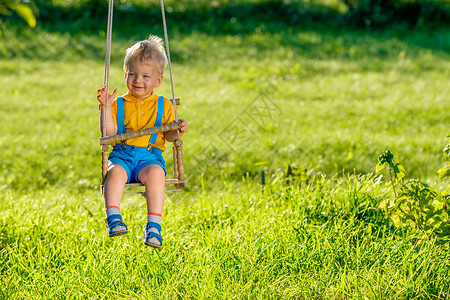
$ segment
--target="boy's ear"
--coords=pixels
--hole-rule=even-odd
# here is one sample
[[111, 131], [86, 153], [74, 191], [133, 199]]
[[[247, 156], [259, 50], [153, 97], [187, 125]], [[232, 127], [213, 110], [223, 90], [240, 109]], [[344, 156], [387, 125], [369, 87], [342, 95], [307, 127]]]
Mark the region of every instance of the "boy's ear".
[[163, 75], [159, 75], [161, 76], [157, 79], [156, 85], [155, 83], [155, 87], [159, 87], [162, 83], [163, 77]]

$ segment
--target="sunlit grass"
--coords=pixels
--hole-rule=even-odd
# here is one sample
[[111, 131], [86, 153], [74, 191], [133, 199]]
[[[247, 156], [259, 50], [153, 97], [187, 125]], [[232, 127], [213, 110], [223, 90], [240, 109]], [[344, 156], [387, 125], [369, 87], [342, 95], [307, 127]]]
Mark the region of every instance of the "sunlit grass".
[[225, 184], [222, 189], [199, 193], [169, 195], [163, 224], [165, 247], [159, 252], [144, 246], [142, 242], [142, 230], [145, 220], [144, 201], [139, 197], [128, 197], [124, 200], [122, 211], [131, 231], [128, 235], [113, 239], [107, 237], [102, 221], [104, 217], [102, 204], [95, 192], [68, 194], [60, 189], [20, 196], [15, 193], [7, 194], [1, 216], [2, 276], [5, 280], [1, 290], [5, 298], [23, 298], [30, 294], [40, 298], [83, 297], [217, 298], [240, 297], [246, 298], [254, 296], [290, 298], [303, 297], [366, 297], [370, 299], [387, 298], [408, 298], [420, 295], [424, 297], [444, 297], [448, 291], [449, 260], [448, 251], [430, 241], [425, 247], [415, 246], [415, 237], [383, 225], [386, 221], [386, 215], [375, 208], [384, 194], [384, 187], [375, 185], [371, 177], [344, 179], [322, 179], [309, 186], [293, 185], [287, 188], [275, 181], [263, 191], [253, 182], [245, 181]]

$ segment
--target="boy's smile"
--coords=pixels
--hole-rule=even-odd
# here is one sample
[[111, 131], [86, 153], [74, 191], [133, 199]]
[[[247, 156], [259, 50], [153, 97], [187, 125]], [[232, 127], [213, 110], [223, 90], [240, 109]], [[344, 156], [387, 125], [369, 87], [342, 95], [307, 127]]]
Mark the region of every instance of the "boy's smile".
[[158, 73], [155, 66], [151, 65], [144, 64], [138, 61], [134, 61], [129, 65], [129, 69], [126, 75], [126, 84], [129, 91], [137, 98], [142, 100], [147, 98], [152, 95], [154, 88], [161, 86], [163, 76]]

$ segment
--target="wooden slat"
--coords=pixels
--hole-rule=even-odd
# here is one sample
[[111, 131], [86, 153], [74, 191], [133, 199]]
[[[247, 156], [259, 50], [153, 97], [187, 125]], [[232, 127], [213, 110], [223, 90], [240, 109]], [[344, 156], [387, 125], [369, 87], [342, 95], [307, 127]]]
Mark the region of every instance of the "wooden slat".
[[[180, 184], [184, 184], [184, 181], [181, 181], [177, 179], [166, 179], [165, 182], [165, 184], [175, 184], [179, 185]], [[129, 183], [124, 186], [126, 187], [131, 187], [129, 188], [138, 187], [145, 186], [141, 183]], [[145, 194], [145, 192], [126, 192], [123, 194]], [[104, 185], [101, 185], [101, 191], [103, 194], [104, 189]], [[178, 191], [182, 189], [174, 189], [172, 190], [164, 190], [167, 191]]]
[[105, 180], [108, 170], [108, 149], [109, 149], [108, 145], [102, 145], [102, 179]]
[[143, 136], [147, 135], [151, 135], [156, 133], [179, 129], [181, 121], [177, 123], [179, 124], [173, 123], [162, 125], [158, 127], [153, 127], [137, 131], [129, 132], [122, 134], [111, 136], [104, 137], [100, 138], [100, 144], [103, 145], [108, 145], [120, 142], [126, 140]]
[[[177, 179], [166, 179], [165, 182], [165, 184], [178, 184], [183, 182]], [[124, 186], [126, 187], [136, 187], [145, 186], [141, 183], [129, 183]]]

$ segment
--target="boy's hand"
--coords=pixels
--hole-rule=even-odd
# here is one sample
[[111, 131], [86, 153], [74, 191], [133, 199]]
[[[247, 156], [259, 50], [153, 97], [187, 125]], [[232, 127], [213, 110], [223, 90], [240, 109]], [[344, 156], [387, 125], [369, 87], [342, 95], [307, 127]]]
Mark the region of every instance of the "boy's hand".
[[165, 135], [166, 140], [170, 142], [174, 142], [176, 140], [181, 138], [184, 133], [188, 130], [188, 125], [186, 121], [182, 119], [179, 119], [178, 122], [173, 122], [170, 124], [179, 124], [180, 128], [179, 126], [178, 130], [171, 130], [166, 132]]
[[[97, 94], [98, 92], [97, 98], [101, 105], [104, 106], [105, 106], [106, 92], [106, 84], [105, 86], [99, 89], [98, 88]], [[108, 94], [108, 103], [110, 106], [113, 101], [114, 101], [117, 90], [115, 88], [112, 94]]]
[[180, 126], [178, 130], [181, 132], [179, 133], [184, 133], [188, 130], [188, 126], [187, 122], [183, 119], [179, 119], [180, 122], [181, 120]]

